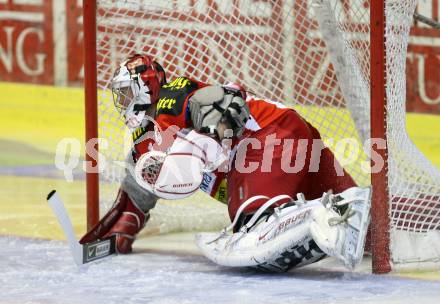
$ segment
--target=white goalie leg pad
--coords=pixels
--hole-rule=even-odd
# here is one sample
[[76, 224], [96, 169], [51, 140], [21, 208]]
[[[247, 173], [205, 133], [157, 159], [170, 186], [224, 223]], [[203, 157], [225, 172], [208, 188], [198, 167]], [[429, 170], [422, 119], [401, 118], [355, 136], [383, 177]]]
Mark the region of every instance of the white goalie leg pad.
[[[353, 187], [337, 195], [331, 195], [323, 200], [324, 205], [313, 210], [311, 217], [310, 233], [317, 244], [326, 254], [338, 258], [347, 268], [352, 269], [361, 262], [363, 255], [366, 236], [370, 219], [371, 197], [371, 188], [365, 188]], [[333, 210], [334, 205], [347, 205], [347, 209], [344, 215], [340, 215]], [[333, 201], [336, 196], [343, 200]]]
[[264, 216], [247, 231], [247, 227], [233, 234], [227, 234], [225, 230], [220, 236], [218, 233], [201, 233], [196, 236], [196, 243], [204, 255], [215, 263], [226, 266], [254, 266], [273, 271], [285, 271], [293, 267], [300, 267], [316, 261], [324, 257], [325, 255], [314, 242], [311, 236], [309, 229], [311, 221], [312, 209], [322, 206], [319, 200], [315, 200], [302, 205], [295, 205], [282, 208], [275, 208], [275, 212], [269, 216]]

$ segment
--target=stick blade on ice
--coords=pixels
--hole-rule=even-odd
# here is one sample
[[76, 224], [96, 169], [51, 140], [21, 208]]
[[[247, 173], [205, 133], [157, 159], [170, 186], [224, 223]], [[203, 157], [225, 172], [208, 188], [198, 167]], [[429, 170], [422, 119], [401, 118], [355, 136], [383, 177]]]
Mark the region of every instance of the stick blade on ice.
[[77, 265], [81, 265], [93, 261], [97, 260], [116, 253], [115, 236], [113, 236], [94, 242], [82, 245], [77, 241], [70, 218], [61, 199], [55, 189], [47, 195], [47, 200], [59, 223], [63, 231], [67, 238], [74, 260]]

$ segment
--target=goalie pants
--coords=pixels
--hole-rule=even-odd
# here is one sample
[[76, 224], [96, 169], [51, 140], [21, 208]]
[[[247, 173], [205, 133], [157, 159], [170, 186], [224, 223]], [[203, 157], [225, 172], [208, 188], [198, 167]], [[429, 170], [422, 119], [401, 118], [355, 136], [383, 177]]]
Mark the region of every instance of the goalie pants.
[[[231, 220], [233, 220], [237, 211], [241, 204], [251, 197], [258, 195], [264, 195], [270, 198], [282, 194], [286, 194], [295, 199], [297, 193], [303, 192], [307, 201], [321, 197], [323, 193], [331, 189], [334, 193], [338, 193], [350, 187], [357, 186], [352, 178], [340, 165], [330, 150], [323, 145], [319, 132], [292, 109], [269, 125], [253, 133], [239, 142], [230, 172], [228, 174], [228, 209]], [[256, 201], [244, 210], [244, 214], [251, 214], [267, 201], [262, 199]], [[250, 167], [251, 163], [259, 163], [258, 168], [252, 172], [242, 169]], [[261, 143], [261, 148], [255, 148], [248, 142], [257, 140]], [[273, 147], [273, 156], [269, 153]], [[303, 159], [304, 165], [300, 166]], [[245, 149], [245, 153], [239, 151]], [[244, 154], [245, 158], [239, 157]], [[282, 201], [278, 204], [286, 203]]]

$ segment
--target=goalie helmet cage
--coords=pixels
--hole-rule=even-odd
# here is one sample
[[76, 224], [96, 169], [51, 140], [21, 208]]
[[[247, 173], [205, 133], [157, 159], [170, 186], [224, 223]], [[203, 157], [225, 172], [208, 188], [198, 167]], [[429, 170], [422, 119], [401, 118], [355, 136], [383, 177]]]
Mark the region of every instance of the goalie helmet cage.
[[[110, 81], [115, 67], [129, 55], [138, 52], [152, 55], [165, 68], [168, 80], [183, 74], [205, 82], [222, 84], [231, 81], [239, 83], [258, 96], [287, 103], [317, 128], [340, 162], [360, 186], [373, 185], [371, 237], [374, 273], [382, 273], [401, 268], [434, 267], [440, 259], [440, 173], [411, 142], [405, 130], [405, 64], [410, 25], [418, 0], [301, 0], [255, 1], [247, 0], [135, 1], [100, 0], [96, 1], [84, 1], [86, 120], [87, 140], [99, 137], [104, 139], [100, 147], [99, 174], [87, 173], [88, 227], [97, 222], [99, 209], [103, 212], [113, 200], [124, 172], [122, 164], [130, 146], [130, 137], [119, 114], [113, 107]], [[183, 202], [157, 204], [150, 223], [157, 232], [217, 228], [226, 225], [227, 217], [223, 206], [213, 203], [203, 203], [207, 196], [200, 196]], [[385, 139], [386, 145], [377, 140], [374, 144], [374, 139]]]

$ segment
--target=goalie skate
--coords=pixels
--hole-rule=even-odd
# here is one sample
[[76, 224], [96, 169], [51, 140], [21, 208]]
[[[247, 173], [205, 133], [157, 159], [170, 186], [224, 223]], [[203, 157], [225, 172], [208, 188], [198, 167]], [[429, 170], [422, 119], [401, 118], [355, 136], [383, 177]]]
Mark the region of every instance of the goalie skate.
[[[313, 211], [310, 231], [315, 241], [318, 245], [326, 254], [338, 258], [347, 268], [352, 269], [361, 262], [364, 251], [365, 240], [370, 220], [371, 194], [371, 189], [354, 187], [347, 190], [337, 195], [326, 193], [321, 201], [324, 208], [318, 208]], [[335, 212], [339, 209], [339, 213]]]

